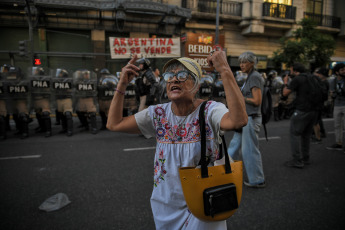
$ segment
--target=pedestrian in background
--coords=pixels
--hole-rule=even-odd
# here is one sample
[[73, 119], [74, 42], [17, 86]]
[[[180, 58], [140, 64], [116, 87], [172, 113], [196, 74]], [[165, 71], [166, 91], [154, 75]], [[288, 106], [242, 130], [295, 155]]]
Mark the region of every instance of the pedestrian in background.
[[[107, 127], [113, 131], [142, 134], [146, 137], [155, 137], [157, 141], [155, 157], [154, 176], [154, 185], [151, 200], [152, 211], [155, 223], [157, 229], [206, 229], [219, 230], [227, 228], [226, 221], [205, 222], [195, 218], [188, 209], [183, 193], [178, 171], [179, 167], [196, 167], [200, 159], [201, 139], [199, 121], [199, 111], [202, 99], [196, 98], [202, 73], [201, 67], [195, 60], [188, 58], [171, 59], [163, 68], [163, 76], [167, 84], [167, 94], [171, 102], [157, 105], [153, 105], [132, 116], [126, 117], [121, 116], [125, 90], [128, 84], [138, 73], [139, 69], [134, 64], [137, 58], [135, 55], [126, 66], [122, 68], [120, 80], [110, 108]], [[208, 63], [221, 73], [229, 110], [221, 103], [213, 101], [208, 101], [205, 108], [205, 119], [207, 130], [206, 142], [207, 154], [212, 165], [218, 156], [218, 134], [221, 130], [226, 131], [240, 128], [247, 123], [244, 101], [228, 63], [225, 52], [221, 51], [216, 51], [208, 57]]]
[[310, 164], [310, 155], [309, 155], [311, 135], [315, 121], [317, 112], [317, 108], [313, 108], [309, 96], [311, 92], [310, 86], [307, 78], [310, 77], [306, 72], [304, 65], [300, 63], [295, 63], [291, 68], [290, 74], [294, 76], [292, 80], [288, 86], [288, 79], [284, 78], [283, 96], [288, 96], [291, 92], [296, 91], [295, 110], [293, 114], [290, 119], [290, 143], [292, 155], [293, 159], [289, 161], [285, 162], [285, 166], [290, 167], [303, 168], [305, 164]]
[[243, 95], [248, 116], [248, 124], [243, 127], [241, 131], [236, 131], [230, 143], [228, 150], [229, 155], [234, 159], [239, 159], [239, 154], [241, 149], [243, 161], [247, 175], [249, 181], [244, 181], [244, 184], [249, 187], [262, 188], [266, 186], [266, 184], [263, 170], [262, 157], [259, 148], [259, 134], [262, 121], [261, 110], [262, 96], [264, 84], [264, 80], [260, 73], [257, 72], [255, 68], [257, 63], [257, 58], [253, 52], [244, 52], [239, 57], [240, 68], [243, 73], [248, 74], [248, 76], [241, 89]]
[[[312, 143], [320, 144], [322, 142], [321, 139], [322, 135], [324, 138], [326, 135], [326, 134], [322, 119], [322, 116], [324, 108], [325, 101], [322, 101], [320, 108], [317, 112], [318, 112], [316, 121], [313, 128], [314, 132], [314, 136], [312, 136]], [[329, 88], [329, 84], [327, 80], [328, 76], [328, 69], [323, 67], [322, 68], [318, 68], [314, 71], [314, 75], [315, 75], [320, 78], [321, 82], [327, 90], [327, 94], [328, 94]]]
[[345, 91], [344, 86], [345, 80], [344, 82], [345, 76], [345, 64], [343, 63], [339, 63], [334, 66], [333, 70], [335, 75], [336, 75], [336, 78], [331, 81], [330, 84], [330, 93], [331, 95], [334, 99], [334, 110], [333, 115], [334, 121], [335, 137], [335, 141], [336, 143], [331, 146], [327, 147], [327, 149], [332, 150], [343, 150], [343, 128], [344, 124], [345, 106]]

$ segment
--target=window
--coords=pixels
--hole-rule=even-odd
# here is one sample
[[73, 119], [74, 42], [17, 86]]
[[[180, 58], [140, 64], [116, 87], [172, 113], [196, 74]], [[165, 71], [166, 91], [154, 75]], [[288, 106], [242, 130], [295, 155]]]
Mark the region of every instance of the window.
[[287, 5], [291, 6], [292, 5], [292, 1], [294, 0], [264, 0], [264, 2], [272, 3], [281, 4]]
[[306, 12], [316, 14], [322, 14], [322, 12], [323, 0], [307, 0], [307, 8]]

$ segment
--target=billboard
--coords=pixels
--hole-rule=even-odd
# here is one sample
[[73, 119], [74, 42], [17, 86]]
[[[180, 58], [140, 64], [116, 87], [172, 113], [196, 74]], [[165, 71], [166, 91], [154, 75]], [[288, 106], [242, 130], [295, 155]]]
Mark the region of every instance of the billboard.
[[141, 58], [143, 57], [148, 58], [176, 58], [181, 56], [180, 43], [180, 38], [127, 38], [113, 37], [109, 37], [111, 58], [114, 59], [127, 59], [136, 54]]
[[[192, 58], [193, 59], [197, 61], [204, 70], [208, 71], [212, 71], [213, 69], [209, 67], [207, 61], [207, 57], [212, 50], [215, 49], [215, 34], [209, 34], [195, 33], [189, 32], [191, 33], [187, 33], [187, 39], [185, 45], [185, 51], [186, 57]], [[218, 45], [224, 48], [224, 35], [219, 35], [219, 43]]]

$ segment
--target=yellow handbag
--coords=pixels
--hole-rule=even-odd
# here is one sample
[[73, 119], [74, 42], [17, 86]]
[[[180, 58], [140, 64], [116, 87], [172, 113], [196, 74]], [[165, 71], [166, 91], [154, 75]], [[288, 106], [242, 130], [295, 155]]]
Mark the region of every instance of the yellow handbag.
[[[222, 144], [224, 148], [225, 161], [225, 165], [222, 165], [207, 167], [206, 152], [206, 137], [204, 111], [205, 102], [200, 109], [199, 117], [201, 136], [201, 158], [200, 162], [201, 168], [189, 167], [183, 167], [179, 168], [180, 179], [184, 195], [188, 208], [194, 216], [203, 221], [219, 221], [224, 220], [232, 216], [239, 206], [242, 194], [243, 172], [243, 166], [242, 161], [236, 161], [230, 164], [230, 160], [227, 151], [224, 136], [222, 136]], [[222, 154], [222, 146], [220, 146], [220, 154]]]

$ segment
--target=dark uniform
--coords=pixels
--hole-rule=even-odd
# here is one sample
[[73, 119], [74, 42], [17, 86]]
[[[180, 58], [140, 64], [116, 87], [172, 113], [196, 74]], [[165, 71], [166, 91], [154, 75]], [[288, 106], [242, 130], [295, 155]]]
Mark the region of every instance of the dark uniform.
[[57, 69], [53, 75], [52, 80], [52, 87], [56, 100], [56, 104], [57, 116], [59, 116], [61, 120], [62, 130], [60, 133], [66, 133], [67, 136], [73, 136], [73, 115], [72, 117], [73, 109], [73, 102], [72, 100], [74, 91], [73, 84], [73, 80], [68, 71], [64, 69]]
[[219, 73], [216, 73], [215, 78], [216, 79], [214, 83], [213, 94], [213, 99], [218, 102], [220, 102], [226, 105], [225, 93], [223, 83], [221, 77]]
[[200, 85], [201, 83], [199, 90], [199, 95], [201, 99], [210, 100], [211, 100], [213, 96], [214, 84], [214, 80], [211, 75], [209, 75], [205, 73], [203, 73], [202, 77], [200, 80]]
[[42, 67], [33, 67], [29, 69], [28, 74], [28, 78], [30, 82], [30, 90], [32, 101], [33, 108], [35, 112], [37, 120], [38, 120], [39, 126], [35, 131], [38, 132], [45, 132], [45, 137], [50, 137], [52, 134], [51, 123], [51, 119], [50, 117], [51, 111], [50, 107], [51, 103], [51, 75], [49, 71], [45, 71]]
[[29, 83], [28, 79], [24, 76], [19, 68], [14, 67], [10, 67], [9, 71], [5, 73], [2, 73], [3, 79], [2, 77], [3, 86], [5, 89], [5, 94], [7, 105], [8, 112], [12, 114], [16, 122], [19, 133], [22, 139], [29, 137], [29, 132], [28, 125], [30, 120], [29, 113]]
[[79, 118], [85, 130], [89, 130], [89, 123], [88, 118], [90, 121], [92, 134], [97, 134], [96, 112], [97, 112], [96, 104], [97, 88], [97, 77], [95, 73], [91, 71], [87, 70], [78, 70], [73, 74], [73, 78], [75, 89], [76, 89], [75, 93], [77, 101], [76, 104], [76, 109], [79, 115]]
[[137, 60], [137, 64], [141, 70], [140, 71], [140, 76], [136, 79], [137, 93], [139, 97], [139, 102], [140, 100], [138, 111], [142, 110], [148, 106], [154, 104], [155, 100], [155, 98], [160, 92], [160, 88], [159, 84], [156, 80], [156, 77], [153, 72], [150, 66], [150, 61], [147, 59], [144, 58]]
[[272, 104], [274, 115], [274, 120], [276, 121], [280, 120], [280, 116], [282, 113], [281, 95], [282, 86], [284, 85], [283, 79], [279, 76], [277, 75], [277, 71], [273, 70], [271, 70], [268, 75], [267, 82], [266, 80], [266, 84], [269, 88], [272, 96]]
[[[0, 139], [6, 139], [6, 129], [7, 123], [6, 119], [7, 115], [6, 101], [6, 97], [5, 86], [3, 81], [5, 78], [2, 73], [8, 72], [10, 66], [4, 66], [5, 67], [1, 69], [0, 76]], [[8, 67], [9, 68], [5, 68], [6, 67]]]
[[111, 74], [110, 74], [109, 70], [103, 68], [100, 72], [100, 76], [98, 80], [98, 97], [99, 111], [102, 121], [102, 125], [101, 130], [105, 130], [106, 128], [107, 119], [110, 106], [112, 100], [114, 95], [114, 93], [118, 83], [118, 78]]

